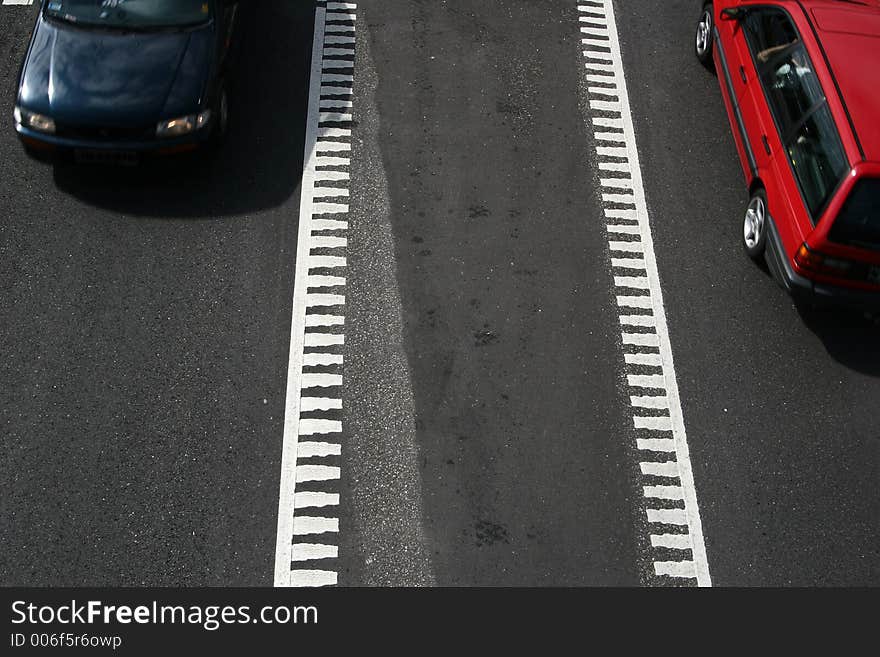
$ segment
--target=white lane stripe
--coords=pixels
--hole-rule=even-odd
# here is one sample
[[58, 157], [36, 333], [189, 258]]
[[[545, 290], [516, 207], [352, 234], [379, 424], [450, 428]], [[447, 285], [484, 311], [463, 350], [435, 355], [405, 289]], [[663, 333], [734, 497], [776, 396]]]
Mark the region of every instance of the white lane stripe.
[[[678, 387], [661, 286], [656, 259], [641, 170], [625, 75], [620, 48], [620, 43], [612, 0], [601, 0], [607, 19], [610, 47], [613, 58], [614, 76], [618, 85], [621, 118], [626, 139], [627, 160], [631, 165], [634, 202], [638, 223], [642, 230], [641, 238], [654, 314], [657, 324], [655, 337], [662, 360], [665, 377], [665, 388], [669, 403], [670, 422], [683, 493], [687, 522], [693, 545], [693, 561], [689, 564], [699, 586], [711, 586], [711, 579], [689, 453], [689, 449]], [[661, 569], [655, 565], [658, 574], [673, 574]], [[685, 568], [681, 565], [674, 568]]]
[[606, 230], [610, 233], [637, 235], [641, 233], [637, 225], [607, 225]]
[[[600, 186], [609, 188], [624, 189], [632, 189], [632, 182], [630, 178], [620, 177], [622, 178], [608, 178], [600, 180]], [[622, 142], [622, 137], [620, 139]]]
[[623, 242], [619, 241], [609, 241], [609, 247], [611, 251], [615, 251], [633, 253], [642, 253], [644, 250], [642, 243], [638, 241]]
[[332, 433], [338, 433], [342, 431], [342, 425], [341, 421], [316, 418], [301, 418], [299, 425], [299, 433], [300, 437], [305, 436], [318, 435]]
[[292, 561], [306, 561], [338, 557], [338, 547], [331, 545], [307, 543], [298, 543], [293, 545], [292, 556]]
[[[309, 293], [306, 300], [307, 307], [317, 307], [345, 305], [345, 296], [333, 294], [315, 294]], [[337, 342], [329, 340], [325, 341], [321, 338], [313, 337], [308, 337], [317, 335], [312, 333], [306, 333], [306, 346], [320, 346], [326, 344], [342, 344], [342, 342]]]
[[[347, 229], [348, 225], [347, 221], [335, 219], [313, 219], [312, 224], [314, 231], [325, 230], [340, 230]], [[317, 178], [321, 177], [321, 172], [317, 172], [316, 177]], [[328, 173], [340, 173], [338, 172], [325, 172]], [[346, 176], [349, 174], [343, 174]]]
[[688, 550], [692, 549], [691, 538], [689, 534], [663, 534], [661, 535], [651, 535], [651, 543], [653, 547], [684, 550]]
[[333, 443], [307, 441], [299, 442], [298, 451], [298, 458], [322, 457], [331, 456], [337, 456], [341, 455], [341, 445]]
[[350, 163], [350, 159], [341, 157], [331, 156], [316, 157], [315, 165], [319, 167], [324, 166], [348, 166]]
[[294, 587], [312, 587], [335, 586], [338, 580], [338, 572], [326, 570], [310, 570], [296, 569], [288, 572], [288, 585]]
[[[340, 468], [335, 466], [313, 465], [308, 465], [298, 464], [296, 470], [296, 483], [302, 483], [320, 481], [325, 481], [338, 480], [340, 476]], [[296, 523], [296, 516], [293, 521]]]
[[687, 515], [683, 509], [646, 509], [648, 522], [653, 523], [675, 525], [683, 526], [688, 524], [688, 519]]
[[640, 463], [640, 468], [643, 475], [669, 477], [678, 477], [678, 469], [676, 461], [665, 461], [663, 462], [644, 462]]
[[309, 255], [307, 264], [309, 268], [338, 268], [346, 266], [346, 258], [341, 256], [315, 256]]
[[2, 5], [12, 5], [25, 6], [33, 4], [33, 0], [3, 0]]
[[[606, 218], [610, 219], [633, 220], [637, 220], [638, 218], [634, 210], [630, 209], [625, 209], [605, 208], [605, 214]], [[600, 163], [601, 168], [602, 163]]]
[[626, 333], [622, 336], [624, 344], [642, 346], [656, 347], [660, 345], [660, 341], [658, 335], [653, 333], [633, 334]]
[[654, 366], [658, 367], [662, 366], [662, 361], [659, 353], [625, 353], [625, 361], [627, 364], [648, 366]]
[[658, 396], [645, 395], [643, 396], [631, 396], [630, 398], [631, 406], [639, 408], [664, 409], [668, 409], [669, 403], [668, 398], [662, 395]]
[[[318, 333], [307, 333], [305, 335], [304, 346], [309, 347], [324, 347], [344, 344], [344, 335], [340, 334]], [[341, 305], [337, 302], [331, 299], [321, 299], [314, 305], [321, 306]], [[319, 295], [323, 297], [333, 297], [339, 295]]]
[[662, 439], [637, 439], [637, 449], [647, 451], [666, 452], [671, 453], [675, 451], [675, 441], [671, 438], [664, 438]]
[[332, 203], [326, 202], [315, 202], [313, 206], [315, 214], [343, 214], [348, 212], [349, 208], [347, 204]]
[[342, 409], [342, 400], [337, 398], [317, 397], [302, 397], [301, 402], [301, 411], [303, 412], [321, 410]]
[[[318, 153], [351, 151], [351, 144], [343, 142], [333, 141], [325, 141], [319, 140], [317, 146]], [[327, 102], [333, 102], [332, 100]]]
[[665, 486], [660, 485], [656, 486], [643, 486], [643, 495], [648, 498], [672, 500], [682, 500], [684, 494], [682, 488], [679, 486]]
[[602, 194], [602, 200], [607, 203], [617, 203], [632, 204], [634, 200], [633, 196], [630, 194], [609, 194], [605, 193], [607, 194]]
[[615, 286], [637, 289], [649, 289], [649, 282], [646, 276], [614, 276], [614, 282]]
[[344, 325], [344, 316], [332, 315], [306, 314], [306, 327], [328, 327]]
[[[345, 237], [320, 235], [318, 236], [313, 236], [312, 239], [311, 248], [337, 248], [347, 246], [347, 240]], [[315, 188], [315, 196], [324, 196], [325, 189]], [[344, 190], [347, 196], [348, 190]], [[314, 278], [310, 276], [309, 279]]]
[[308, 288], [325, 287], [333, 287], [344, 286], [346, 283], [346, 278], [341, 276], [316, 275], [310, 274], [308, 277], [307, 282]]
[[293, 536], [338, 532], [338, 518], [306, 516], [298, 516], [294, 518], [293, 527]]
[[[621, 133], [605, 132], [594, 132], [594, 138], [598, 141], [606, 141], [616, 143], [623, 143], [623, 137]], [[602, 186], [619, 187], [623, 186], [615, 182], [614, 184], [606, 185]], [[624, 179], [614, 179], [616, 182]]]
[[612, 267], [643, 270], [645, 269], [645, 261], [641, 258], [611, 258]]
[[295, 509], [312, 508], [320, 508], [328, 506], [338, 506], [339, 502], [339, 494], [322, 492], [301, 491], [296, 493], [294, 499], [294, 505]]
[[650, 315], [623, 315], [619, 317], [620, 325], [627, 326], [652, 327], [656, 325], [655, 319]]
[[303, 373], [301, 376], [301, 384], [303, 389], [319, 387], [334, 387], [342, 385], [342, 375], [319, 373]]
[[295, 509], [296, 469], [301, 388], [306, 382], [302, 374], [305, 330], [306, 300], [312, 210], [319, 109], [319, 92], [321, 76], [321, 62], [326, 10], [317, 6], [315, 16], [310, 81], [305, 134], [304, 163], [301, 179], [301, 190], [291, 329], [290, 335], [281, 464], [274, 572], [274, 586], [291, 586], [295, 582], [291, 571], [292, 553], [292, 537], [296, 531]]
[[633, 387], [652, 388], [665, 388], [665, 377], [662, 375], [628, 375], [627, 379], [629, 386]]
[[651, 309], [653, 305], [650, 297], [644, 296], [617, 296], [616, 299], [618, 306], [647, 309]]
[[634, 416], [633, 418], [635, 429], [644, 429], [654, 431], [672, 431], [672, 423], [670, 418], [665, 416]]
[[[694, 561], [664, 561], [660, 562], [654, 562], [655, 572], [657, 576], [666, 576], [680, 578], [696, 578], [700, 581], [699, 570]], [[701, 586], [708, 585], [700, 583]]]
[[[352, 129], [334, 124], [353, 121], [352, 89], [353, 75], [326, 70], [354, 68], [354, 25], [327, 25], [327, 20], [355, 21], [354, 3], [330, 2], [326, 7], [346, 11], [328, 13], [325, 7], [316, 7], [301, 193], [286, 401], [274, 580], [276, 586], [307, 586], [336, 585], [336, 570], [291, 568], [291, 563], [338, 558], [338, 546], [294, 541], [295, 536], [339, 531], [337, 518], [301, 515], [297, 509], [339, 506], [339, 493], [330, 491], [297, 491], [297, 485], [312, 482], [337, 482], [341, 475], [340, 467], [321, 463], [297, 463], [297, 459], [325, 459], [342, 456], [341, 443], [322, 437], [342, 433], [342, 421], [334, 418], [343, 405], [337, 393], [327, 397], [316, 391], [305, 397], [302, 392], [319, 388], [339, 388], [343, 382], [342, 374], [303, 371], [311, 367], [342, 366], [343, 356], [338, 352], [345, 341], [342, 333], [321, 332], [324, 327], [345, 327], [343, 313], [306, 312], [310, 308], [345, 305], [345, 252], [332, 256], [311, 254], [317, 249], [346, 249], [348, 240], [342, 232], [349, 226], [344, 217], [328, 219], [320, 215], [346, 215], [348, 187], [316, 186], [316, 181], [348, 182], [349, 173], [325, 168], [350, 166], [350, 158], [337, 155], [350, 153]], [[322, 347], [318, 353], [304, 353]], [[301, 417], [301, 413], [309, 413], [313, 417]], [[326, 294], [319, 289], [333, 289]]]
[[351, 122], [353, 118], [351, 113], [322, 112], [319, 117], [319, 123], [332, 122]]
[[308, 367], [334, 365], [341, 365], [343, 362], [343, 354], [308, 353], [303, 356], [303, 366]]

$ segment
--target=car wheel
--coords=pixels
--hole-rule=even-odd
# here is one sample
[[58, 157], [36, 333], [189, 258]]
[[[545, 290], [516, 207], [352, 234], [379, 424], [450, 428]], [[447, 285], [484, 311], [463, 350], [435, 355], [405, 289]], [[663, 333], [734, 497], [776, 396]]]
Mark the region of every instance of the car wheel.
[[219, 148], [225, 140], [227, 136], [229, 128], [229, 113], [228, 98], [225, 85], [221, 85], [215, 109], [215, 122], [210, 139], [210, 144], [211, 150], [215, 150]]
[[713, 51], [714, 8], [712, 3], [705, 4], [696, 28], [695, 43], [695, 53], [698, 60], [706, 67], [711, 69], [714, 68]]
[[743, 245], [748, 256], [755, 261], [759, 261], [763, 258], [766, 246], [769, 217], [766, 194], [763, 189], [758, 189], [752, 196], [746, 209], [743, 224]]

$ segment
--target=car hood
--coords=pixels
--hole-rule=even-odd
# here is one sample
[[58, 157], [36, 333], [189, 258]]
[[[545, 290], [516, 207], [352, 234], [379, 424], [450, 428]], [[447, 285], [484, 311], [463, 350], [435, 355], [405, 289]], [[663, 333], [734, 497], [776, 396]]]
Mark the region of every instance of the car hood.
[[84, 29], [54, 24], [41, 17], [22, 74], [19, 102], [28, 109], [48, 114], [60, 122], [83, 124], [124, 124], [153, 122], [176, 112], [190, 113], [199, 107], [210, 62], [209, 29], [177, 32], [118, 32]]

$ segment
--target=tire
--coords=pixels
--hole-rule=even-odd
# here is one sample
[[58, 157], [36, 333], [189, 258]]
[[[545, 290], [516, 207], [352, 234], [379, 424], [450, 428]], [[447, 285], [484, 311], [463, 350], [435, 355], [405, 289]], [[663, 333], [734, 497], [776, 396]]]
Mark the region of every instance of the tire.
[[770, 217], [767, 207], [767, 199], [765, 191], [759, 187], [752, 195], [743, 217], [743, 246], [746, 253], [751, 259], [757, 262], [763, 261], [766, 248]]
[[216, 105], [214, 112], [215, 117], [209, 142], [210, 151], [215, 151], [219, 150], [227, 138], [229, 129], [229, 113], [228, 98], [225, 84], [221, 84], [218, 93]]
[[699, 62], [708, 69], [714, 70], [713, 50], [714, 10], [713, 3], [709, 3], [704, 6], [696, 27], [695, 42], [695, 54]]

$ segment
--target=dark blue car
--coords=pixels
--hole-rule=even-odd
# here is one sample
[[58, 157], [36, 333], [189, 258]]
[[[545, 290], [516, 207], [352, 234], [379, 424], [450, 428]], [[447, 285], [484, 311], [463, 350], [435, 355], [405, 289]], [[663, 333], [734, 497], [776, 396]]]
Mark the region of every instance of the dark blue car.
[[237, 0], [44, 0], [23, 65], [14, 112], [15, 128], [27, 151], [35, 155], [59, 150], [74, 151], [79, 159], [133, 161], [143, 152], [170, 153], [194, 149], [221, 140], [229, 124], [226, 79], [230, 49], [235, 31]]

